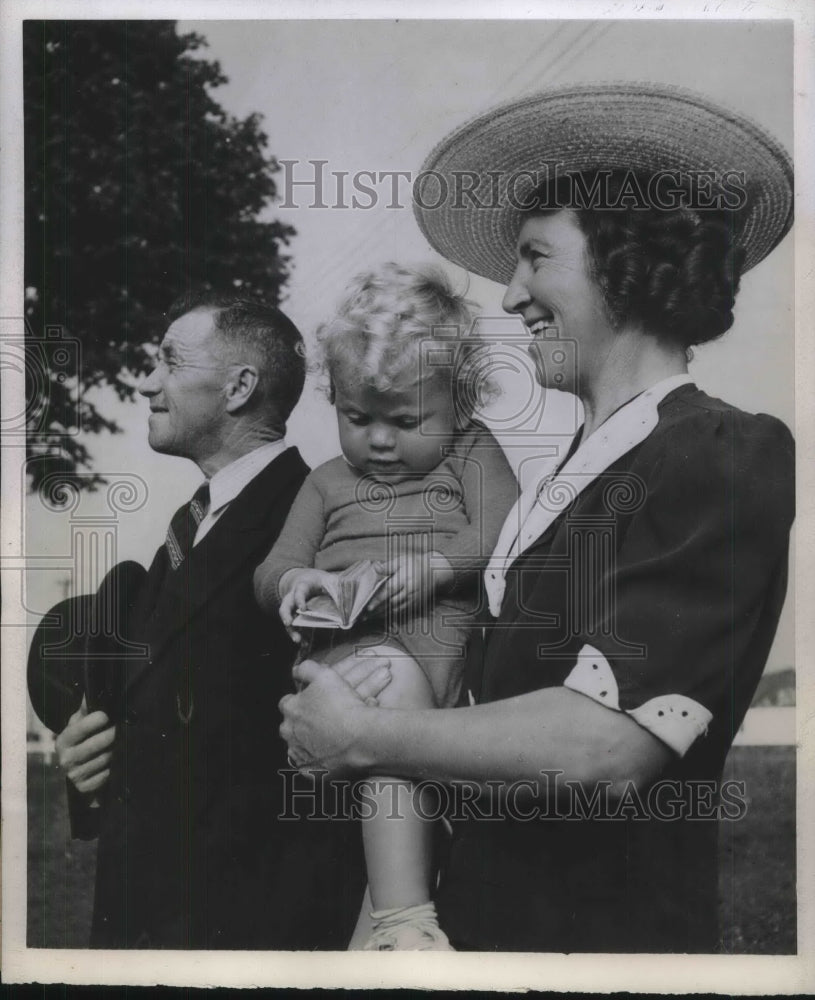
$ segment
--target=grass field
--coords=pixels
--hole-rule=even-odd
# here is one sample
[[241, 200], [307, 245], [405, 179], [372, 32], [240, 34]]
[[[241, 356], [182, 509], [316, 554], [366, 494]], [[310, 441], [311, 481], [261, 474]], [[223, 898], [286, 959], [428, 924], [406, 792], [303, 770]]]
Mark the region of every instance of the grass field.
[[722, 950], [729, 953], [774, 954], [796, 954], [795, 777], [795, 746], [741, 746], [731, 749], [724, 777], [744, 781], [748, 808], [744, 820], [720, 824], [720, 921], [723, 929]]
[[[796, 952], [795, 877], [795, 764], [793, 747], [736, 747], [731, 751], [725, 777], [745, 782], [748, 809], [743, 820], [721, 823], [720, 852], [720, 914], [723, 929], [721, 948], [725, 953], [788, 954]], [[92, 842], [71, 841], [69, 837], [63, 777], [53, 768], [43, 768], [40, 757], [31, 757], [28, 772], [29, 840], [28, 873], [28, 943], [30, 947], [79, 948], [87, 946], [91, 912], [95, 846]]]

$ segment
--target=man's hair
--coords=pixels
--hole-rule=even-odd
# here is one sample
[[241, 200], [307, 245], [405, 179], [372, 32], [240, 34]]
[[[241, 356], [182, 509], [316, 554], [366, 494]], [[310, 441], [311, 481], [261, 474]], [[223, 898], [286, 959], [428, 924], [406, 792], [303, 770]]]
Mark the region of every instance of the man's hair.
[[281, 310], [258, 299], [228, 293], [207, 290], [178, 297], [167, 312], [167, 318], [170, 323], [188, 313], [201, 310], [211, 312], [215, 329], [219, 335], [225, 357], [228, 361], [253, 363], [257, 368], [259, 379], [258, 387], [249, 404], [252, 408], [261, 408], [273, 422], [273, 428], [283, 435], [288, 418], [301, 396], [306, 376], [305, 348], [302, 336], [296, 326]]
[[[737, 241], [737, 218], [731, 210], [701, 208], [689, 203], [669, 210], [656, 206], [613, 207], [627, 175], [611, 173], [606, 190], [612, 204], [592, 206], [568, 203], [568, 189], [557, 191], [558, 205], [571, 209], [586, 240], [591, 273], [601, 291], [610, 321], [618, 326], [628, 323], [640, 325], [645, 332], [679, 343], [685, 348], [719, 338], [734, 323], [733, 309], [745, 254]], [[591, 188], [595, 175], [584, 175], [584, 187]], [[551, 190], [540, 193], [542, 205], [552, 194]], [[647, 178], [639, 186], [647, 190]], [[556, 210], [546, 207], [542, 215]]]

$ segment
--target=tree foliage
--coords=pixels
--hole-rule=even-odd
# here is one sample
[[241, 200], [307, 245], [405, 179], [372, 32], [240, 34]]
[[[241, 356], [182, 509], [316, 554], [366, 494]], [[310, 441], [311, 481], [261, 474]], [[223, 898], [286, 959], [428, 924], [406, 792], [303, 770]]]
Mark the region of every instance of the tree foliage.
[[88, 397], [88, 389], [110, 384], [122, 400], [134, 397], [136, 377], [150, 365], [150, 344], [159, 341], [166, 326], [162, 313], [177, 296], [199, 288], [236, 289], [277, 304], [287, 273], [288, 258], [281, 251], [295, 230], [276, 221], [258, 221], [275, 194], [276, 160], [266, 153], [267, 142], [258, 114], [239, 119], [226, 113], [210, 94], [226, 81], [218, 63], [192, 55], [207, 42], [196, 34], [178, 35], [174, 21], [28, 21], [24, 26], [26, 370], [26, 395], [31, 481], [35, 487], [57, 470], [80, 487], [93, 487], [102, 477], [79, 471], [92, 468], [92, 458], [76, 433], [120, 430]]

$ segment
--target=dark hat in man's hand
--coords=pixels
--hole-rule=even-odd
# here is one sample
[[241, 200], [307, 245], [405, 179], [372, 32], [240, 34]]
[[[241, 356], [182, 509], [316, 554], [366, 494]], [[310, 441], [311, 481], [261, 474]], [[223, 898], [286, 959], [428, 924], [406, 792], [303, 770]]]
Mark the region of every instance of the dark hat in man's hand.
[[138, 649], [130, 639], [132, 613], [147, 571], [137, 562], [127, 561], [116, 565], [104, 578], [96, 594], [71, 597], [53, 607], [37, 626], [29, 652], [27, 667], [28, 690], [34, 710], [43, 723], [54, 732], [61, 732], [86, 696], [89, 711], [103, 709], [110, 715], [118, 692], [122, 689], [124, 658], [138, 656]]

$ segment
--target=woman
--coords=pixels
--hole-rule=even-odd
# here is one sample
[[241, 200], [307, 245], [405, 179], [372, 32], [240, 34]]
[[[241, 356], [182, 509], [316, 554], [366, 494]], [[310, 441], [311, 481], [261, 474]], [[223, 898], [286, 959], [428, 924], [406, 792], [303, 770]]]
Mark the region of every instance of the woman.
[[[437, 899], [440, 923], [457, 949], [542, 951], [713, 951], [717, 945], [716, 817], [737, 814], [741, 804], [719, 784], [724, 759], [766, 662], [784, 598], [794, 470], [791, 435], [774, 417], [749, 415], [700, 391], [687, 374], [688, 349], [728, 330], [740, 273], [767, 255], [791, 226], [791, 165], [785, 152], [755, 125], [688, 93], [652, 87], [594, 86], [548, 92], [488, 113], [447, 137], [424, 166], [443, 194], [465, 171], [484, 180], [464, 209], [425, 193], [416, 215], [430, 243], [451, 260], [508, 285], [503, 306], [520, 315], [533, 337], [531, 351], [542, 386], [575, 391], [583, 402], [585, 421], [558, 469], [524, 493], [508, 517], [484, 579], [494, 625], [470, 653], [464, 708], [431, 712], [388, 712], [372, 707], [333, 673], [308, 662], [296, 669], [307, 689], [282, 701], [284, 735], [297, 759], [336, 769], [478, 783], [480, 798], [452, 797], [454, 834]], [[373, 673], [361, 694], [385, 680]]]

